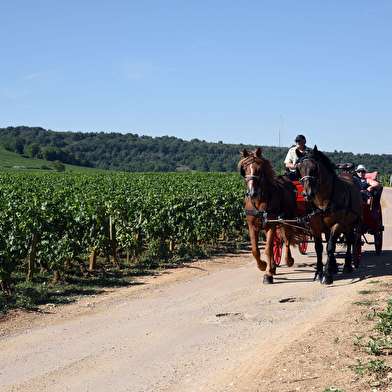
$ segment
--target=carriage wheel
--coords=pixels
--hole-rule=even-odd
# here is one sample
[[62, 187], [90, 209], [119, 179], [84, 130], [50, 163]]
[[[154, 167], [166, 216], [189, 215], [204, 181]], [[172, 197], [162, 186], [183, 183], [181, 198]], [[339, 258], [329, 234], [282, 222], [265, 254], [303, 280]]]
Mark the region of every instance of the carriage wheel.
[[375, 245], [376, 255], [380, 255], [381, 254], [383, 238], [383, 235], [382, 214], [380, 209], [379, 225], [379, 229], [374, 235], [374, 239]]
[[361, 256], [361, 248], [362, 244], [361, 239], [361, 226], [359, 223], [354, 229], [354, 238], [352, 256], [353, 254], [353, 261], [355, 268], [358, 268], [360, 264]]
[[307, 250], [308, 244], [308, 235], [302, 233], [300, 236], [300, 242], [298, 246], [300, 254], [305, 254]]
[[273, 257], [276, 264], [278, 266], [281, 260], [282, 252], [282, 244], [281, 237], [278, 231], [276, 231], [274, 239], [273, 252]]

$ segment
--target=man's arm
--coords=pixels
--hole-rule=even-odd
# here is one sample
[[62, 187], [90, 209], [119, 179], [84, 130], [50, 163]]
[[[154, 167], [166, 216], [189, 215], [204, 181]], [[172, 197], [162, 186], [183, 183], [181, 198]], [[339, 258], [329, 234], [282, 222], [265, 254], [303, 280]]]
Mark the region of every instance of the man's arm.
[[294, 159], [295, 150], [292, 149], [294, 148], [290, 148], [286, 156], [284, 163], [285, 163], [285, 167], [292, 170], [295, 169], [295, 164], [293, 163]]
[[381, 184], [377, 181], [372, 179], [367, 179], [367, 182], [369, 186], [367, 190], [370, 191], [371, 191], [381, 188]]

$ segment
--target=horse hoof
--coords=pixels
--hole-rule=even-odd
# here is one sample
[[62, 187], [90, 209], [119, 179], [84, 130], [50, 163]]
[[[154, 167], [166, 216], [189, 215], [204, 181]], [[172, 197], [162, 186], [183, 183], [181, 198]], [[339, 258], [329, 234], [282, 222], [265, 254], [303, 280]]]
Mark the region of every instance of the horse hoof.
[[320, 283], [322, 284], [329, 285], [333, 284], [333, 277], [331, 276], [325, 277], [325, 276], [321, 279]]
[[294, 259], [292, 258], [288, 260], [286, 260], [286, 264], [288, 267], [292, 267], [294, 264]]
[[313, 281], [321, 281], [322, 279], [322, 275], [318, 273], [316, 273], [314, 278]]
[[349, 274], [353, 272], [353, 269], [351, 265], [350, 266], [346, 266], [346, 264], [343, 269], [343, 274]]
[[267, 264], [263, 261], [262, 260], [259, 264], [259, 262], [257, 263], [259, 270], [264, 271], [266, 270]]
[[272, 284], [273, 282], [273, 277], [271, 276], [265, 276], [263, 280], [263, 283], [266, 284]]

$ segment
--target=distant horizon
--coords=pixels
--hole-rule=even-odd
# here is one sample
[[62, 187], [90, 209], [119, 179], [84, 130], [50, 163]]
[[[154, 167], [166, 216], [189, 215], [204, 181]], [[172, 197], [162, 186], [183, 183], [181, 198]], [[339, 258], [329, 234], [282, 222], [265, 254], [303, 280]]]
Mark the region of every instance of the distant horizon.
[[[216, 143], [290, 147], [297, 133], [306, 135], [308, 147], [316, 145], [322, 151], [351, 151], [355, 154], [392, 154], [392, 104], [392, 51], [388, 50], [392, 37], [392, 4], [391, 0], [367, 1], [343, 1], [281, 0], [277, 2], [257, 0], [168, 1], [91, 0], [60, 2], [36, 2], [29, 0], [3, 2], [0, 34], [3, 38], [0, 89], [1, 120], [4, 124], [51, 125], [51, 129], [75, 132], [111, 132], [130, 133], [153, 137], [168, 135], [184, 140], [198, 139]], [[281, 128], [283, 139], [278, 136]]]
[[[295, 142], [291, 146], [287, 146], [263, 145], [257, 145], [249, 143], [228, 143], [221, 141], [216, 142], [203, 139], [196, 138], [190, 139], [186, 139], [178, 137], [171, 135], [158, 135], [154, 136], [148, 135], [141, 135], [136, 133], [130, 132], [125, 133], [118, 131], [91, 131], [85, 132], [81, 131], [55, 130], [51, 128], [45, 128], [41, 126], [36, 126], [18, 125], [16, 126], [11, 125], [4, 127], [3, 125], [0, 129], [5, 129], [9, 127], [15, 128], [19, 127], [36, 128], [40, 128], [46, 131], [60, 132], [66, 133], [66, 132], [87, 134], [92, 133], [100, 133], [102, 132], [106, 134], [115, 133], [124, 135], [129, 134], [136, 135], [139, 137], [159, 138], [166, 137], [179, 139], [188, 142], [192, 142], [193, 139], [198, 139], [199, 141], [214, 144], [218, 144], [221, 142], [227, 145], [238, 145], [258, 147], [279, 148], [289, 149], [295, 145]], [[350, 153], [356, 155], [378, 155], [376, 156], [388, 155], [392, 156], [392, 154], [380, 153], [355, 153], [351, 151], [336, 150], [330, 151], [322, 149], [317, 145], [317, 148], [321, 151], [328, 153], [335, 153], [335, 151], [338, 153]], [[314, 146], [307, 145], [312, 149]]]

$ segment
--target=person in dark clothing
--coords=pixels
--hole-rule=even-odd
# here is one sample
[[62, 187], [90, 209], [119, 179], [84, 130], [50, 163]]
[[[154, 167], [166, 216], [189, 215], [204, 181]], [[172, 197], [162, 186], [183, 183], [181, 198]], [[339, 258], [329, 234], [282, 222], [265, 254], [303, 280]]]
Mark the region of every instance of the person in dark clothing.
[[381, 188], [381, 184], [377, 181], [370, 178], [366, 178], [366, 173], [367, 171], [364, 165], [358, 165], [356, 172], [359, 178], [360, 182], [361, 191], [372, 191]]

